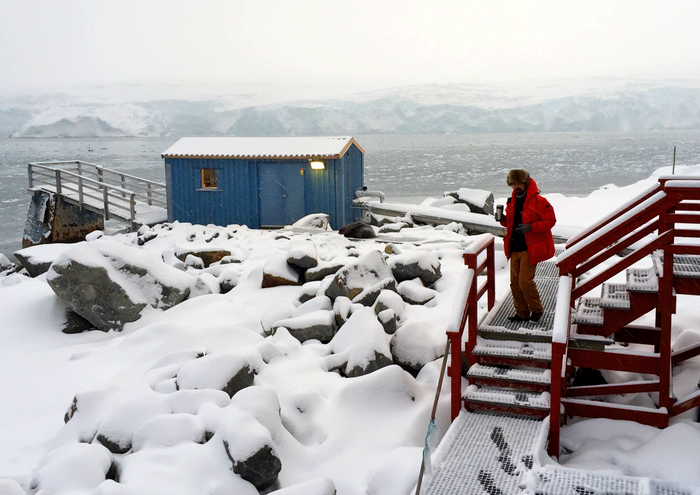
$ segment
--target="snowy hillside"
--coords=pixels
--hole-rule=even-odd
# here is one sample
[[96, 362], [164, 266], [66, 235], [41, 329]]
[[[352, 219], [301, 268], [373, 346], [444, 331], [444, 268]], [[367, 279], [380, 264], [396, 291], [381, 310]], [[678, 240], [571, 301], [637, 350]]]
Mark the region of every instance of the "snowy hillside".
[[331, 89], [248, 87], [197, 93], [164, 89], [160, 94], [149, 87], [147, 92], [134, 90], [131, 100], [127, 91], [114, 91], [104, 88], [104, 97], [94, 90], [82, 95], [50, 94], [32, 98], [15, 96], [0, 99], [0, 134], [24, 137], [81, 136], [258, 135], [319, 135], [389, 133], [415, 134], [493, 132], [588, 131], [700, 129], [700, 84], [680, 81], [658, 82], [602, 81], [510, 85], [469, 85], [465, 84], [412, 86], [352, 94]]

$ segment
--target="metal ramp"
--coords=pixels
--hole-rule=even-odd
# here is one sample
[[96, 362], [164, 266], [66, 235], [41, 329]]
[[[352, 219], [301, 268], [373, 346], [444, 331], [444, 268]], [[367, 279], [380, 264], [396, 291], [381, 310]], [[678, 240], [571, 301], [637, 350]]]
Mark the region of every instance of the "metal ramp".
[[50, 162], [30, 163], [28, 167], [28, 191], [44, 191], [59, 195], [64, 199], [76, 205], [102, 215], [105, 220], [114, 219], [124, 222], [130, 226], [151, 225], [167, 221], [167, 196], [165, 184], [141, 178], [82, 161], [67, 161], [63, 162]]

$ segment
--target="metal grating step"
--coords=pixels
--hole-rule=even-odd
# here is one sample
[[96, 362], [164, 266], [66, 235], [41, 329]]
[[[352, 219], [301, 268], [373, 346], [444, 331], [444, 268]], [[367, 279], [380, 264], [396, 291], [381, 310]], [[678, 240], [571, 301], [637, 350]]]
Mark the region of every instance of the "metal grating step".
[[[700, 278], [700, 255], [682, 255], [676, 254], [674, 257], [674, 277], [685, 278]], [[655, 268], [660, 277], [663, 275], [663, 264], [664, 256], [663, 251], [659, 250], [654, 252], [652, 259], [653, 259]]]
[[537, 409], [548, 410], [550, 403], [550, 396], [549, 392], [536, 393], [524, 391], [487, 387], [480, 387], [476, 385], [469, 385], [464, 393], [464, 398], [471, 403], [494, 403]]
[[630, 309], [630, 295], [626, 284], [612, 283], [605, 283], [602, 287], [602, 295], [599, 306], [604, 309], [624, 309], [622, 310]]
[[548, 369], [543, 369], [524, 367], [504, 367], [484, 365], [476, 363], [469, 368], [468, 375], [470, 377], [492, 378], [527, 383], [550, 384], [551, 380], [551, 371]]
[[533, 447], [542, 423], [536, 420], [491, 414], [462, 412], [453, 423], [434, 456], [434, 474], [427, 482], [422, 495], [490, 495], [498, 494], [507, 495], [521, 493], [522, 473], [528, 471], [528, 466], [532, 466]]
[[572, 318], [572, 321], [577, 324], [598, 325], [603, 325], [603, 311], [600, 305], [600, 298], [586, 297], [582, 297]]
[[481, 338], [477, 338], [477, 345], [474, 347], [473, 354], [479, 356], [509, 357], [512, 358], [551, 361], [551, 345], [543, 343], [522, 342], [516, 341], [495, 341]]
[[601, 474], [571, 469], [534, 469], [537, 477], [536, 486], [528, 487], [532, 489], [531, 493], [539, 495], [580, 495], [584, 494], [599, 495], [648, 495], [652, 494], [659, 495], [697, 495], [700, 491], [695, 487], [683, 486], [659, 480], [644, 478], [638, 478]]
[[507, 319], [515, 314], [512, 293], [508, 292], [507, 296], [499, 302], [498, 306], [493, 308], [480, 327], [480, 329], [491, 331], [504, 331], [517, 332], [525, 334], [531, 334], [540, 336], [544, 335], [551, 336], [553, 324], [558, 286], [558, 278], [551, 278], [539, 279], [535, 279], [543, 306], [544, 311], [540, 321], [536, 323], [531, 321], [525, 322], [512, 322]]
[[629, 268], [626, 273], [627, 277], [627, 286], [629, 291], [638, 292], [658, 292], [658, 278], [656, 270], [653, 266], [648, 268]]

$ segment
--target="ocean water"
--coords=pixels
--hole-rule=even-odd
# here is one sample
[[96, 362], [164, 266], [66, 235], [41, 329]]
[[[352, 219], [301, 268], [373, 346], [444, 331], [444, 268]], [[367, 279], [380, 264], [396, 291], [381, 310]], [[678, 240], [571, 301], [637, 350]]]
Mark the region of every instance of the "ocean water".
[[[656, 131], [652, 132], [550, 133], [444, 135], [379, 135], [355, 136], [365, 151], [365, 183], [370, 189], [383, 191], [389, 200], [416, 203], [427, 197], [442, 197], [443, 192], [464, 187], [490, 190], [499, 198], [509, 194], [504, 178], [510, 168], [524, 168], [530, 171], [543, 193], [556, 192], [571, 196], [583, 196], [606, 184], [627, 185], [648, 177], [657, 168], [672, 165], [673, 146], [677, 146], [676, 165], [700, 165], [700, 131]], [[27, 190], [27, 163], [36, 161], [82, 160], [150, 179], [164, 181], [164, 166], [160, 154], [178, 139], [176, 138], [30, 139], [0, 138], [0, 252], [9, 255], [20, 247], [29, 201]]]

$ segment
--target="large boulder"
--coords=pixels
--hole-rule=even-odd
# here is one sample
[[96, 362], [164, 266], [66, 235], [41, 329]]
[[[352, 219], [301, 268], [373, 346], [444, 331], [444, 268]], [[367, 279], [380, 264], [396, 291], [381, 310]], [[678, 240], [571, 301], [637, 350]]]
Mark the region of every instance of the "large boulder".
[[420, 278], [424, 286], [428, 287], [434, 284], [441, 276], [440, 262], [434, 254], [428, 251], [411, 251], [393, 257], [389, 262], [393, 275], [398, 282]]
[[122, 330], [125, 324], [139, 319], [144, 308], [168, 309], [185, 300], [196, 283], [196, 279], [166, 264], [158, 257], [147, 252], [110, 240], [101, 240], [77, 245], [59, 256], [48, 271], [47, 280], [54, 292], [77, 313], [101, 330]]
[[460, 203], [466, 204], [472, 212], [489, 215], [493, 215], [494, 211], [493, 207], [494, 203], [494, 194], [485, 190], [465, 188], [460, 188], [458, 191], [446, 192], [443, 195], [452, 197]]
[[357, 259], [357, 261], [346, 266], [338, 272], [326, 291], [326, 295], [333, 299], [340, 296], [345, 296], [352, 300], [366, 289], [372, 287], [389, 278], [393, 278], [391, 271], [387, 265], [381, 252], [379, 251], [372, 251]]

